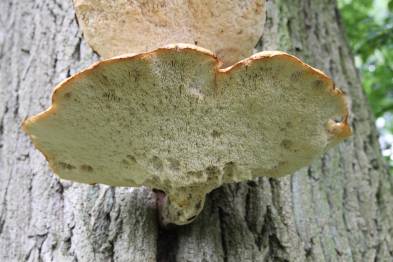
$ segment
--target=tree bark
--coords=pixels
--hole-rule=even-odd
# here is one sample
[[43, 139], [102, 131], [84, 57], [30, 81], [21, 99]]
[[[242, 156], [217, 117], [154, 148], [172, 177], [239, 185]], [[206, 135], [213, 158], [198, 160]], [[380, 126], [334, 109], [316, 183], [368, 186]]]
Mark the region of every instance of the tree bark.
[[147, 188], [114, 188], [100, 185], [90, 186], [60, 180], [51, 173], [43, 156], [32, 146], [30, 141], [20, 128], [21, 122], [27, 117], [46, 109], [50, 104], [51, 91], [57, 83], [99, 59], [85, 43], [75, 19], [71, 0], [1, 0], [0, 5], [0, 229], [0, 261], [245, 261], [393, 261], [393, 177], [389, 175], [380, 153], [372, 115], [362, 90], [360, 81], [344, 36], [335, 0], [269, 0], [264, 37], [257, 46], [257, 50], [283, 50], [295, 55], [332, 76], [337, 85], [347, 93], [351, 101], [351, 122], [354, 134], [350, 139], [331, 150], [310, 166], [282, 179], [263, 178], [243, 183], [226, 185], [210, 193], [204, 210], [197, 220], [190, 225], [163, 229], [158, 225], [154, 194]]

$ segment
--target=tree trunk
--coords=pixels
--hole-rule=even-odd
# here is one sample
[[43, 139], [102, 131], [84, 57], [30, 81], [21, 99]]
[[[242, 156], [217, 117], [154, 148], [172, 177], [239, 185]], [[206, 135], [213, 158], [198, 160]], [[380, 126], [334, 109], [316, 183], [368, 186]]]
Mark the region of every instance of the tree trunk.
[[20, 128], [21, 122], [27, 117], [46, 109], [50, 104], [51, 91], [57, 83], [99, 59], [84, 42], [75, 19], [71, 0], [0, 0], [0, 242], [0, 261], [241, 261], [393, 261], [393, 177], [389, 175], [380, 153], [372, 116], [361, 88], [360, 81], [344, 36], [335, 0], [269, 0], [264, 38], [258, 45], [259, 50], [285, 50], [324, 71], [350, 96], [353, 137], [331, 150], [311, 165], [286, 178], [278, 179], [263, 178], [245, 183], [226, 185], [210, 193], [204, 210], [197, 220], [190, 225], [163, 229], [158, 225], [154, 194], [147, 188], [115, 188], [97, 185], [93, 186], [61, 181], [48, 170], [47, 163]]

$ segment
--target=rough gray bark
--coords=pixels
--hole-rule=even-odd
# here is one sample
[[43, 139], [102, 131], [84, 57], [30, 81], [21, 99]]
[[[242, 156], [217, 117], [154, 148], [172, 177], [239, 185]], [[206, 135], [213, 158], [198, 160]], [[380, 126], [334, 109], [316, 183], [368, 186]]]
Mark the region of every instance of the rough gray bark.
[[99, 59], [84, 42], [74, 17], [71, 1], [49, 0], [1, 0], [0, 5], [0, 242], [0, 261], [391, 261], [393, 256], [393, 177], [388, 175], [380, 154], [372, 116], [368, 107], [343, 34], [335, 1], [327, 0], [268, 1], [268, 18], [263, 41], [258, 46], [260, 50], [276, 49], [288, 51], [329, 74], [351, 98], [353, 137], [329, 152], [311, 166], [303, 169], [290, 177], [277, 180], [264, 178], [246, 183], [227, 185], [212, 192], [209, 196], [205, 209], [195, 222], [187, 226], [161, 229], [157, 223], [154, 195], [148, 188], [133, 189], [83, 185], [59, 180], [49, 171], [43, 156], [33, 148], [26, 135], [21, 132], [20, 125], [23, 119], [49, 107], [51, 90], [61, 80]]

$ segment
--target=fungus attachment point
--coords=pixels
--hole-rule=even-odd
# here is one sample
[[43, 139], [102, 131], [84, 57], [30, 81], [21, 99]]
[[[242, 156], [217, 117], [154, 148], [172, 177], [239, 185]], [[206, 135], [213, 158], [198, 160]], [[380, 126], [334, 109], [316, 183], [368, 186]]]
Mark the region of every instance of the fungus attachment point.
[[105, 58], [108, 58], [129, 53], [136, 53], [149, 51], [169, 44], [178, 43], [194, 44], [212, 50], [227, 66], [251, 55], [257, 42], [262, 36], [265, 20], [265, 0], [256, 0], [242, 1], [224, 0], [216, 1], [208, 0], [204, 1], [196, 0], [151, 0], [145, 1], [137, 0], [119, 1], [97, 0], [74, 0], [77, 18], [86, 40], [96, 52]]
[[197, 216], [203, 208], [205, 200], [205, 196], [202, 189], [202, 191], [191, 192], [186, 188], [184, 192], [181, 188], [172, 194], [166, 194], [161, 191], [154, 190], [156, 194], [157, 200], [157, 205], [159, 212], [159, 217], [160, 223], [164, 226], [171, 224], [182, 225], [190, 223], [195, 220]]
[[[220, 62], [210, 51], [191, 45], [175, 45], [145, 53], [109, 59], [98, 63], [60, 83], [53, 92], [51, 108], [23, 122], [23, 130], [28, 133], [36, 147], [46, 156], [50, 166], [60, 178], [86, 183], [100, 183], [115, 186], [146, 186], [166, 192], [159, 202], [164, 223], [185, 224], [191, 222], [202, 209], [206, 194], [225, 183], [247, 180], [260, 176], [280, 177], [291, 173], [302, 167], [351, 134], [348, 124], [348, 112], [346, 98], [325, 74], [305, 64], [295, 57], [281, 52], [261, 52], [230, 67], [219, 70]], [[344, 121], [332, 121], [341, 117]]]

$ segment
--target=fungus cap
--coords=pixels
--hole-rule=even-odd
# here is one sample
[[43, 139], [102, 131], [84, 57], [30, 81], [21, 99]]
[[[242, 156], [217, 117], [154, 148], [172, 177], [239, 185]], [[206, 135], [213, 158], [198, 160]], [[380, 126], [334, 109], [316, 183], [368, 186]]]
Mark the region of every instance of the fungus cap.
[[[191, 45], [177, 45], [158, 49], [151, 52], [114, 58], [99, 62], [62, 82], [55, 88], [49, 109], [23, 122], [23, 130], [28, 133], [36, 147], [44, 154], [54, 172], [62, 178], [84, 183], [100, 183], [115, 186], [146, 186], [164, 191], [168, 198], [163, 215], [165, 221], [180, 224], [188, 223], [202, 210], [205, 195], [222, 184], [252, 179], [259, 176], [278, 177], [289, 174], [308, 164], [331, 146], [351, 135], [347, 120], [348, 110], [345, 96], [324, 73], [305, 64], [295, 57], [282, 52], [261, 52], [228, 68], [220, 69], [220, 62], [210, 51]], [[342, 122], [333, 121], [341, 116]]]
[[122, 0], [118, 1], [96, 0], [74, 0], [77, 18], [85, 38], [92, 48], [105, 58], [116, 56], [128, 53], [137, 53], [149, 51], [172, 43], [185, 43], [194, 44], [211, 50], [216, 53], [225, 64], [229, 65], [249, 56], [253, 53], [253, 49], [262, 35], [265, 21], [265, 0], [238, 1], [228, 0], [215, 1], [207, 0], [134, 0], [128, 1]]

